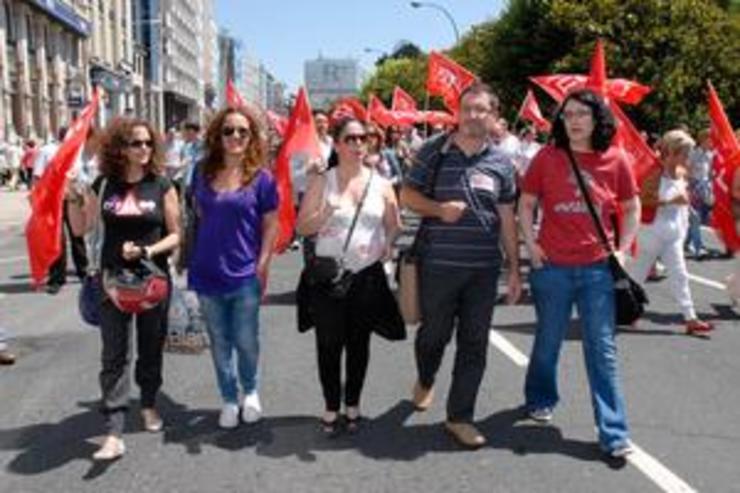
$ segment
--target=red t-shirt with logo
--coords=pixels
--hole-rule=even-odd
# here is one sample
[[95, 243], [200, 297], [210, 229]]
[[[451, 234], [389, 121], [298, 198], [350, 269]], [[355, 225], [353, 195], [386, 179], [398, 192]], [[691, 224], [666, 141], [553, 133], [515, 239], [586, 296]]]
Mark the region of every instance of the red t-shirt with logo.
[[[538, 197], [542, 215], [542, 222], [537, 240], [550, 262], [563, 265], [586, 265], [604, 259], [607, 254], [599, 239], [598, 233], [581, 193], [567, 156], [564, 150], [548, 145], [534, 157], [523, 181], [522, 192]], [[603, 153], [591, 152], [573, 152], [580, 169], [599, 217], [611, 242], [614, 236], [612, 217], [616, 213], [619, 202], [631, 199], [637, 194], [637, 186], [627, 157], [621, 149], [611, 147]]]

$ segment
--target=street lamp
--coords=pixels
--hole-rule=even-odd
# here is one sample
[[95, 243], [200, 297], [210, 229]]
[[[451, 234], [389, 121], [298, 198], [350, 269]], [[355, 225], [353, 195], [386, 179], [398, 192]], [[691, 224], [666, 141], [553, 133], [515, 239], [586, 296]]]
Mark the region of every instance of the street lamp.
[[432, 8], [438, 10], [443, 13], [450, 22], [452, 26], [456, 39], [456, 43], [459, 43], [460, 39], [459, 32], [457, 25], [454, 19], [450, 13], [446, 8], [441, 5], [431, 2], [427, 2], [411, 1], [409, 5], [413, 8], [417, 8], [427, 7]]

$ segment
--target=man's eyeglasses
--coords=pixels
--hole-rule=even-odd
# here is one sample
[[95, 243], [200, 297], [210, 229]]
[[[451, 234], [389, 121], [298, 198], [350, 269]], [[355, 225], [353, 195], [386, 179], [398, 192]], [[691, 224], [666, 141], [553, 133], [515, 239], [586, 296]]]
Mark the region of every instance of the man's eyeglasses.
[[350, 135], [345, 135], [341, 141], [345, 144], [355, 143], [360, 144], [366, 144], [368, 136], [365, 134], [352, 134]]
[[140, 149], [147, 148], [152, 149], [154, 144], [152, 140], [142, 140], [136, 139], [138, 140], [133, 140], [128, 142], [127, 146], [131, 148]]
[[245, 138], [250, 136], [251, 132], [248, 128], [244, 127], [234, 127], [224, 126], [221, 131], [222, 136], [229, 137], [235, 134], [240, 138]]

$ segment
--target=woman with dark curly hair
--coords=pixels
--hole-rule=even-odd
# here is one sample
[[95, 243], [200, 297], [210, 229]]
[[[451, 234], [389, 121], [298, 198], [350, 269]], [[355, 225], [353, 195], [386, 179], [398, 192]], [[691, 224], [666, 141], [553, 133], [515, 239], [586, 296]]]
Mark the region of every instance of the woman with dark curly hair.
[[278, 194], [275, 179], [267, 169], [266, 140], [259, 121], [247, 108], [227, 108], [218, 113], [207, 128], [205, 143], [205, 157], [194, 174], [191, 189], [198, 226], [188, 272], [190, 286], [198, 295], [210, 337], [213, 362], [223, 405], [218, 424], [223, 428], [235, 428], [239, 422], [239, 383], [244, 394], [241, 416], [245, 422], [252, 423], [260, 419], [262, 412], [258, 391], [259, 329], [259, 306], [267, 277], [278, 226], [277, 218]]
[[[573, 170], [569, 153], [582, 174], [589, 194], [610, 241], [615, 241], [611, 218], [620, 207], [623, 217], [616, 255], [622, 261], [637, 232], [640, 207], [634, 176], [622, 150], [610, 145], [616, 130], [614, 117], [602, 99], [590, 90], [579, 90], [568, 95], [558, 110], [553, 128], [553, 144], [545, 147], [535, 156], [523, 180], [519, 211], [520, 223], [532, 264], [530, 281], [537, 317], [536, 333], [525, 383], [526, 408], [532, 420], [548, 423], [559, 399], [556, 373], [560, 350], [575, 304], [581, 320], [582, 343], [600, 446], [611, 457], [623, 457], [631, 451], [622, 392], [619, 384], [615, 332], [614, 282], [607, 261], [608, 252], [602, 244]], [[541, 228], [535, 236], [533, 225], [533, 212], [538, 202], [542, 216]]]
[[[140, 269], [142, 259], [149, 259], [163, 271], [168, 272], [167, 256], [179, 243], [179, 218], [178, 197], [169, 180], [163, 177], [162, 155], [160, 137], [147, 121], [122, 118], [112, 121], [103, 137], [99, 151], [99, 175], [86, 199], [85, 221], [89, 230], [97, 221], [102, 220], [104, 232], [100, 261], [103, 272]], [[102, 411], [106, 419], [107, 437], [93, 457], [98, 460], [110, 460], [120, 457], [125, 451], [122, 436], [130, 389], [130, 363], [132, 359], [131, 330], [132, 320], [136, 321], [138, 357], [135, 368], [135, 379], [141, 390], [141, 412], [144, 428], [151, 432], [161, 431], [163, 424], [155, 406], [156, 396], [162, 383], [162, 350], [166, 331], [167, 303], [163, 301], [135, 315], [119, 308], [109, 296], [105, 296], [100, 311], [100, 331], [102, 339], [102, 369], [100, 373], [102, 396]]]

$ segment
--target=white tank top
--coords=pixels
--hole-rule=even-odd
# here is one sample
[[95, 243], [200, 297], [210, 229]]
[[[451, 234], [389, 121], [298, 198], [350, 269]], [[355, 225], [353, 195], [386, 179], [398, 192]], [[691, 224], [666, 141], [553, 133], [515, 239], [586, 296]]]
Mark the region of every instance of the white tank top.
[[[386, 237], [383, 219], [385, 212], [384, 191], [388, 185], [387, 180], [373, 172], [368, 191], [344, 258], [344, 264], [350, 271], [357, 272], [371, 265], [383, 257]], [[317, 233], [316, 254], [320, 256], [328, 256], [336, 258], [342, 258], [342, 252], [356, 209], [356, 204], [346, 197], [340, 199], [337, 181], [336, 167], [327, 171], [327, 180], [323, 199], [340, 205], [324, 224]]]
[[[689, 218], [689, 205], [663, 205], [657, 209], [656, 217], [654, 223], [663, 229], [667, 229], [675, 230], [678, 235], [684, 235], [688, 228]], [[679, 178], [674, 179], [663, 175], [660, 180], [659, 193], [659, 200], [666, 201], [673, 199], [681, 194], [685, 194], [687, 190], [687, 184], [686, 180]]]

